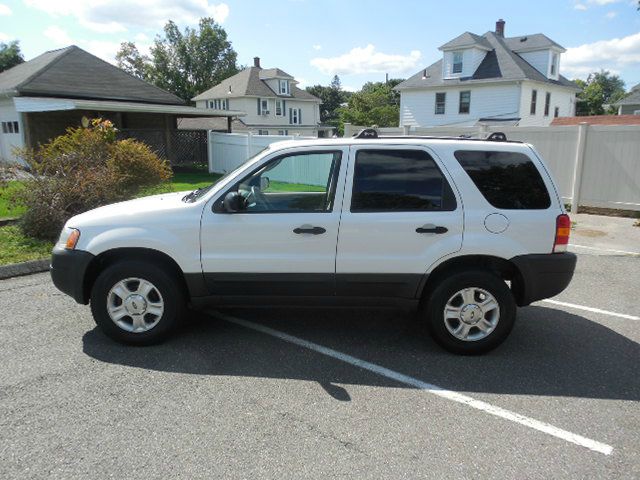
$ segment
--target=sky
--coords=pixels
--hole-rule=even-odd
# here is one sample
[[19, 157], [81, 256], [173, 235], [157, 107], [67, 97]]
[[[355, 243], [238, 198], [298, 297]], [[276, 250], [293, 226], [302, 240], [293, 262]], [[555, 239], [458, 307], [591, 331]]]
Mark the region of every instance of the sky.
[[294, 76], [302, 87], [318, 84], [328, 85], [335, 74], [339, 75], [344, 89], [357, 91], [366, 81], [383, 81], [386, 73], [391, 78], [406, 78], [441, 58], [438, 47], [466, 31], [481, 34], [494, 29], [496, 20], [505, 19], [505, 36], [543, 33], [567, 49], [561, 58], [560, 73], [571, 79], [587, 77], [590, 72], [605, 69], [620, 75], [628, 89], [640, 82], [640, 16], [636, 0], [487, 0], [480, 2], [476, 0], [406, 0], [393, 2], [373, 0], [280, 0], [276, 1], [236, 0], [0, 0], [0, 43], [18, 39], [27, 60], [49, 50], [74, 44], [112, 63], [121, 41], [133, 41], [143, 53], [147, 51], [167, 20], [172, 19], [181, 27], [196, 26], [199, 18], [210, 15], [226, 30], [241, 65], [252, 65], [254, 56], [260, 57], [263, 68], [278, 67]]

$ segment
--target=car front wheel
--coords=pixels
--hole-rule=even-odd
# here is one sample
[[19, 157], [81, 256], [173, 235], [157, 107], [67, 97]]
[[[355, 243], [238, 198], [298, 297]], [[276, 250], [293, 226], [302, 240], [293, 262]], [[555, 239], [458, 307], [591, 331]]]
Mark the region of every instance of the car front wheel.
[[182, 316], [185, 308], [185, 300], [182, 288], [168, 272], [153, 264], [136, 261], [122, 261], [106, 268], [97, 278], [91, 293], [91, 309], [95, 321], [105, 334], [117, 341], [130, 344], [147, 345], [164, 340], [177, 324]]

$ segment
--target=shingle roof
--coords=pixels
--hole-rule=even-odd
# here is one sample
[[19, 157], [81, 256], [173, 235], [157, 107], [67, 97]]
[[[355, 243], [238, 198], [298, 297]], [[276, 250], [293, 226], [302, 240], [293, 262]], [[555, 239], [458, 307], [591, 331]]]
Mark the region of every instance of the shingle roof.
[[260, 75], [264, 70], [258, 67], [249, 67], [234, 75], [224, 80], [215, 86], [193, 98], [193, 101], [224, 97], [254, 96], [259, 97], [271, 97], [280, 96], [284, 98], [290, 98], [306, 100], [315, 100], [320, 101], [320, 99], [301, 89], [291, 84], [290, 91], [291, 95], [280, 95], [269, 87], [266, 82], [260, 79]]
[[558, 48], [565, 52], [564, 46], [563, 47], [547, 37], [546, 35], [538, 33], [536, 34], [504, 38], [504, 41], [508, 48], [517, 53], [523, 51], [545, 49], [552, 47]]
[[578, 86], [561, 75], [558, 80], [551, 80], [537, 70], [520, 56], [509, 49], [506, 44], [506, 40], [496, 35], [492, 32], [488, 32], [482, 35], [491, 48], [472, 76], [460, 78], [442, 79], [442, 59], [423, 70], [420, 71], [395, 87], [396, 90], [472, 84], [485, 83], [489, 80], [494, 81], [514, 81], [529, 80], [567, 87], [579, 90]]
[[276, 78], [276, 77], [293, 79], [295, 78], [282, 70], [278, 68], [271, 68], [269, 69], [263, 69], [260, 73], [260, 77], [263, 78]]
[[126, 101], [175, 105], [184, 105], [184, 101], [170, 93], [133, 76], [87, 52], [76, 46], [71, 46], [63, 49], [47, 52], [0, 74], [0, 92], [20, 95], [51, 96], [58, 97]]
[[452, 49], [465, 46], [474, 45], [474, 44], [487, 49], [491, 50], [493, 48], [491, 46], [484, 37], [474, 34], [470, 32], [465, 32], [452, 40], [439, 47], [440, 50], [445, 50]]
[[622, 99], [615, 103], [614, 105], [640, 105], [640, 85], [634, 87], [630, 93]]

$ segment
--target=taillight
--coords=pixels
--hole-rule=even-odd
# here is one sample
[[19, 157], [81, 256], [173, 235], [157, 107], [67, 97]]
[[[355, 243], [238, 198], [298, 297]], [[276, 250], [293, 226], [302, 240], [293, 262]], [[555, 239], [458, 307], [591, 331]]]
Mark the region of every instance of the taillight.
[[566, 252], [570, 234], [571, 224], [570, 217], [566, 214], [562, 214], [557, 217], [556, 222], [556, 230], [554, 243], [553, 248], [553, 253], [557, 253]]

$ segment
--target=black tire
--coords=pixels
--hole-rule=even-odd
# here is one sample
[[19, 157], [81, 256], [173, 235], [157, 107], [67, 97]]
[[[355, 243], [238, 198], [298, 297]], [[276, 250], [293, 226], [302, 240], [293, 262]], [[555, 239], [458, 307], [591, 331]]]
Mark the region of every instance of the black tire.
[[[438, 283], [426, 300], [423, 310], [429, 332], [437, 343], [448, 351], [458, 354], [469, 355], [475, 355], [485, 353], [497, 347], [506, 339], [513, 327], [516, 316], [516, 305], [512, 292], [504, 281], [496, 275], [481, 271], [468, 271], [466, 272], [455, 272]], [[457, 292], [469, 287], [474, 287], [484, 290], [492, 295], [498, 303], [499, 317], [494, 329], [486, 337], [476, 340], [462, 340], [456, 337], [446, 328], [444, 311], [447, 303]], [[472, 328], [472, 331], [481, 332]]]
[[[106, 335], [118, 342], [135, 345], [149, 345], [158, 343], [165, 339], [177, 325], [183, 317], [186, 310], [186, 300], [183, 287], [173, 274], [161, 267], [144, 261], [124, 260], [108, 267], [100, 273], [95, 282], [91, 294], [91, 309], [95, 322]], [[164, 308], [162, 315], [156, 316], [151, 323], [156, 324], [148, 330], [143, 332], [135, 332], [127, 331], [116, 324], [111, 318], [107, 309], [107, 303], [110, 291], [118, 282], [131, 278], [138, 278], [151, 282], [161, 297]]]

